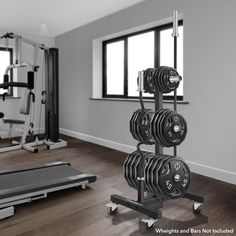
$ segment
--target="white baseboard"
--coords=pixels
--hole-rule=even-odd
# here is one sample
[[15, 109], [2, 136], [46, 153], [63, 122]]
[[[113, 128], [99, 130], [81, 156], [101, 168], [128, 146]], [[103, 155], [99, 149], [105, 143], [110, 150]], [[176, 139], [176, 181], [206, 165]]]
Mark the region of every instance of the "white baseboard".
[[[116, 142], [101, 138], [81, 133], [61, 128], [60, 129], [60, 133], [63, 134], [76, 138], [93, 143], [107, 147], [113, 149], [127, 153], [130, 153], [136, 150], [136, 147]], [[190, 161], [187, 161], [190, 167], [192, 172], [196, 173], [212, 178], [220, 180], [226, 182], [234, 184], [236, 184], [236, 173], [229, 171], [209, 166], [194, 162]]]
[[121, 151], [126, 153], [130, 153], [136, 150], [136, 148], [132, 146], [112, 141], [89, 135], [73, 131], [61, 128], [60, 129], [60, 133], [66, 135], [79, 139], [93, 143], [110, 148], [116, 150]]
[[236, 173], [229, 171], [213, 167], [190, 161], [187, 161], [188, 164], [192, 172], [200, 174], [205, 176], [223, 181], [228, 183], [235, 184], [236, 184]]

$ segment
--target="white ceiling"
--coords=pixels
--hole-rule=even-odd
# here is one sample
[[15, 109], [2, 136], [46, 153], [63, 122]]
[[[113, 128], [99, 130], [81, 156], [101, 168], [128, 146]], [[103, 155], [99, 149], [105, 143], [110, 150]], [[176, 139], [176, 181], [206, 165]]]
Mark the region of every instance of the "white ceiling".
[[[0, 0], [1, 9], [0, 14], [0, 29], [11, 31], [15, 31], [48, 36], [56, 36], [100, 18], [146, 0]], [[45, 21], [45, 25], [41, 23]]]

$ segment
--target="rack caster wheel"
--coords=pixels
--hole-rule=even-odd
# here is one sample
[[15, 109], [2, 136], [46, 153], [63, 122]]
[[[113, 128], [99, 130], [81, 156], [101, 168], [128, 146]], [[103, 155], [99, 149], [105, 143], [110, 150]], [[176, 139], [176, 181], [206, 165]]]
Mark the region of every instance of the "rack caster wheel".
[[114, 203], [109, 203], [105, 206], [109, 209], [110, 213], [111, 214], [116, 214], [118, 210], [118, 205]]
[[140, 221], [144, 223], [145, 223], [147, 229], [152, 229], [154, 224], [157, 222], [157, 219], [149, 218], [145, 218]]
[[86, 184], [84, 184], [80, 186], [82, 190], [86, 190], [87, 188]]
[[194, 202], [192, 209], [193, 209], [193, 213], [196, 215], [200, 213], [201, 212], [201, 208], [200, 208], [202, 204], [203, 203]]

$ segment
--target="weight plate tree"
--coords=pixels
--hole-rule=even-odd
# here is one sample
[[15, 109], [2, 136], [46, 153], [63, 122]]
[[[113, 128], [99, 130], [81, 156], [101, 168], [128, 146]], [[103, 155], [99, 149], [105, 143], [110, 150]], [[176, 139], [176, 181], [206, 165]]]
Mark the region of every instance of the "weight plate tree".
[[[177, 38], [178, 34], [177, 30], [178, 26], [177, 13], [178, 12], [174, 11], [173, 33], [174, 39], [174, 68], [167, 66], [159, 66], [155, 68], [149, 68], [139, 72], [138, 79], [139, 97], [141, 108], [134, 112], [130, 120], [130, 130], [131, 134], [138, 142], [136, 151], [128, 155], [123, 166], [124, 176], [129, 186], [137, 190], [137, 200], [132, 200], [116, 194], [111, 195], [111, 203], [107, 205], [112, 213], [116, 212], [118, 205], [122, 205], [142, 213], [151, 218], [142, 220], [149, 229], [162, 215], [160, 210], [163, 206], [163, 202], [170, 199], [174, 199], [182, 197], [187, 198], [194, 201], [193, 210], [195, 214], [200, 212], [199, 207], [205, 202], [205, 198], [196, 194], [187, 192], [191, 182], [191, 175], [189, 167], [181, 157], [177, 157], [177, 147], [185, 140], [187, 132], [187, 123], [183, 116], [177, 112], [177, 95], [176, 91], [182, 79], [176, 69], [177, 61]], [[145, 109], [142, 96], [144, 92], [154, 94], [155, 102], [155, 112], [150, 109]], [[174, 110], [167, 109], [163, 109], [163, 94], [174, 92]], [[155, 143], [155, 154], [141, 150], [140, 145], [151, 145]], [[174, 151], [172, 155], [163, 154], [163, 147], [173, 147]], [[152, 193], [144, 197], [144, 192]]]

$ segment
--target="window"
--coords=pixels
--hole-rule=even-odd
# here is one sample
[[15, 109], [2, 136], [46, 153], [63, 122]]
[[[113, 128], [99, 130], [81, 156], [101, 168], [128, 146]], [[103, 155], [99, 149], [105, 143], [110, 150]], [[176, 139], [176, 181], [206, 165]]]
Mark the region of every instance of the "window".
[[[3, 83], [3, 77], [5, 73], [6, 68], [11, 64], [12, 64], [13, 60], [13, 52], [12, 48], [4, 48], [0, 47], [0, 83]], [[0, 88], [0, 95], [1, 95], [6, 92], [8, 92], [8, 90]], [[13, 77], [12, 73], [12, 70], [10, 70], [9, 78], [11, 82]], [[8, 94], [8, 95], [12, 96], [13, 91], [11, 90], [13, 89], [8, 89], [10, 90]]]
[[[174, 48], [173, 37], [171, 36], [173, 29], [172, 23], [168, 24], [123, 36], [116, 38], [103, 41], [103, 97], [132, 98], [138, 97], [137, 84], [137, 80], [138, 72], [147, 68], [152, 68], [160, 66], [167, 66], [174, 67]], [[179, 34], [177, 48], [177, 70], [180, 75], [183, 76], [183, 21], [180, 19], [178, 32]], [[183, 100], [183, 83], [182, 82], [177, 90], [177, 100]], [[173, 92], [164, 95], [164, 99], [169, 100], [173, 100]], [[144, 93], [145, 98], [153, 98], [152, 94]]]

